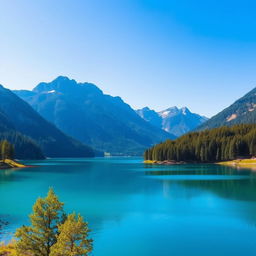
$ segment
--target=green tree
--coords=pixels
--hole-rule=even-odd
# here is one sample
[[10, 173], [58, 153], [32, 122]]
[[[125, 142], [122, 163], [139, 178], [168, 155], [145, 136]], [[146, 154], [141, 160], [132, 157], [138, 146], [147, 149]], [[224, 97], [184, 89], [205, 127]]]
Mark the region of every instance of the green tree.
[[16, 242], [17, 255], [24, 256], [24, 255], [43, 256], [49, 256], [51, 246], [56, 243], [56, 239], [58, 232], [58, 226], [62, 223], [64, 219], [63, 204], [58, 198], [52, 189], [50, 189], [46, 197], [37, 199], [37, 200], [33, 207], [33, 212], [30, 216], [31, 226], [23, 226], [17, 230], [15, 235], [18, 239], [17, 244]]
[[59, 226], [59, 234], [57, 238], [57, 242], [51, 247], [51, 251], [50, 256], [87, 256], [92, 250], [92, 239], [89, 239], [88, 236], [89, 231], [88, 224], [83, 220], [82, 216], [78, 215], [77, 217], [75, 213], [69, 215], [64, 223]]
[[6, 140], [4, 140], [0, 143], [1, 147], [1, 158], [4, 162], [5, 159], [13, 159], [14, 154], [14, 150], [13, 145], [12, 145]]

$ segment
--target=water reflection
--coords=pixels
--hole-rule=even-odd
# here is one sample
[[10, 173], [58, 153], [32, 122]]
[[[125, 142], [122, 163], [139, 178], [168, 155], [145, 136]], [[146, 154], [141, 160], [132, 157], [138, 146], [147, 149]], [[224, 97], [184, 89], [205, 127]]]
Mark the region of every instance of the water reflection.
[[[201, 165], [193, 166], [189, 165], [179, 169], [178, 167], [169, 169], [167, 168], [159, 169], [155, 170], [145, 171], [145, 175], [157, 178], [159, 175], [163, 181], [164, 186], [176, 184], [182, 185], [189, 188], [197, 188], [201, 190], [209, 190], [217, 194], [221, 197], [230, 199], [235, 200], [256, 201], [256, 173], [247, 169], [236, 169], [229, 167], [225, 166], [211, 165]], [[176, 179], [171, 179], [172, 176], [178, 176], [183, 178], [178, 180]], [[191, 179], [190, 176], [199, 177], [198, 179]], [[200, 175], [206, 177], [206, 179], [200, 179]], [[220, 177], [219, 179], [214, 179], [214, 175]]]
[[[0, 216], [8, 219], [10, 224], [7, 231], [13, 231], [16, 227], [26, 223], [28, 215], [31, 211], [31, 206], [38, 196], [44, 196], [49, 186], [53, 186], [60, 197], [65, 203], [67, 212], [75, 210], [85, 216], [89, 222], [95, 239], [95, 256], [112, 255], [140, 255], [155, 256], [158, 249], [162, 248], [161, 255], [196, 255], [200, 256], [219, 255], [226, 250], [215, 248], [211, 254], [192, 246], [199, 242], [195, 239], [200, 237], [200, 244], [209, 249], [213, 240], [220, 246], [229, 250], [232, 255], [239, 255], [243, 251], [240, 245], [242, 244], [248, 248], [248, 241], [244, 240], [239, 245], [237, 241], [241, 240], [241, 235], [256, 236], [255, 224], [256, 220], [256, 174], [248, 170], [239, 170], [224, 166], [210, 165], [194, 165], [164, 166], [144, 165], [141, 159], [125, 158], [114, 158], [110, 159], [52, 159], [29, 163], [39, 165], [35, 168], [26, 168], [19, 170], [6, 170], [0, 173]], [[226, 239], [226, 231], [230, 229], [235, 229], [234, 238], [229, 244]], [[134, 245], [123, 252], [128, 240]], [[116, 245], [111, 247], [114, 237]], [[182, 247], [185, 254], [179, 254]], [[184, 248], [184, 242], [189, 249]], [[212, 237], [212, 241], [206, 237]]]

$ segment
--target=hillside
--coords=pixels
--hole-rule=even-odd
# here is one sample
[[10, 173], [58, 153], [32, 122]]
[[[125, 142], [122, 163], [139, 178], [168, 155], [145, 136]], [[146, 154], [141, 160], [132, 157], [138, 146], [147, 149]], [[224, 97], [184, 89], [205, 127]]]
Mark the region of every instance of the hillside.
[[159, 112], [152, 110], [147, 107], [137, 110], [137, 113], [144, 119], [153, 125], [166, 131], [178, 137], [188, 132], [193, 130], [204, 122], [209, 119], [207, 118], [191, 112], [188, 108], [184, 107], [179, 109], [175, 106]]
[[49, 83], [41, 83], [31, 91], [15, 91], [16, 94], [26, 101], [39, 113], [45, 118], [67, 134], [82, 142], [94, 147], [95, 149], [113, 154], [126, 154], [131, 155], [138, 154], [142, 154], [145, 149], [153, 144], [158, 143], [168, 138], [173, 138], [175, 137], [158, 128], [153, 126], [138, 116], [134, 110], [119, 97], [114, 97], [104, 94], [96, 85], [89, 83], [79, 83], [66, 77], [61, 76]]
[[[29, 143], [41, 148], [44, 155], [48, 157], [78, 157], [93, 156], [94, 154], [92, 149], [67, 136], [53, 125], [45, 120], [24, 101], [14, 94], [14, 93], [0, 85], [0, 129], [2, 129], [1, 136], [10, 140], [10, 142], [15, 144], [15, 148], [19, 158], [33, 158], [28, 156], [34, 152], [27, 153], [28, 148], [24, 144], [20, 149], [19, 143], [25, 138]], [[25, 155], [22, 157], [22, 150]]]
[[237, 124], [245, 124], [256, 123], [256, 88], [252, 90], [244, 96], [236, 101], [231, 105], [210, 119], [199, 127], [198, 130], [210, 129], [213, 128], [223, 126], [231, 126]]
[[35, 141], [17, 131], [12, 124], [5, 115], [1, 109], [0, 111], [0, 141], [5, 140], [9, 141], [10, 143], [14, 145], [15, 149], [15, 153], [14, 158], [21, 159], [43, 159], [44, 155], [42, 151]]

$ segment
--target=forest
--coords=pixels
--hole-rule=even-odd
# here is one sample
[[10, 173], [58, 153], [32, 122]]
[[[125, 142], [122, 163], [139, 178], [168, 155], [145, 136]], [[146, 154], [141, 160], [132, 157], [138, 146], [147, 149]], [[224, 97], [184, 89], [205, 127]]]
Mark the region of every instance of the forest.
[[10, 130], [8, 131], [0, 132], [0, 141], [7, 141], [12, 144], [15, 149], [14, 153], [13, 154], [13, 158], [18, 159], [43, 159], [45, 158], [41, 150], [34, 140], [14, 130]]
[[242, 124], [240, 125], [236, 125], [232, 127], [226, 127], [226, 126], [209, 130], [189, 133], [175, 140], [168, 140], [152, 147], [145, 151], [144, 156], [144, 160], [162, 161], [169, 160], [191, 162], [214, 162], [232, 160], [239, 158], [247, 158], [256, 156], [256, 124]]

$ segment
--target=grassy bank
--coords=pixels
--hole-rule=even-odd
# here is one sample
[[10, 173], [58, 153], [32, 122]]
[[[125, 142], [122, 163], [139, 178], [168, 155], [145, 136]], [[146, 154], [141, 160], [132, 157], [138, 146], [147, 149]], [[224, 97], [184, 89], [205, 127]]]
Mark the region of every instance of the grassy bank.
[[[215, 164], [230, 166], [244, 168], [255, 168], [256, 171], [256, 159], [237, 159], [236, 160], [217, 162]], [[143, 162], [146, 164], [169, 165], [173, 165], [190, 163], [193, 164], [200, 164], [200, 162], [179, 162], [168, 160], [164, 161], [146, 160]], [[213, 164], [213, 162], [210, 163]]]
[[256, 159], [238, 159], [230, 161], [219, 162], [216, 164], [225, 165], [237, 167], [246, 168], [256, 168]]
[[10, 159], [6, 159], [3, 161], [4, 160], [0, 161], [0, 169], [15, 168], [22, 168], [26, 167], [26, 166], [16, 161]]

